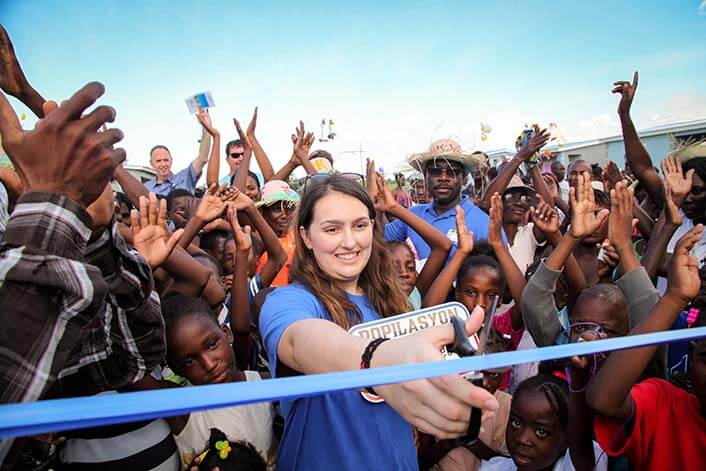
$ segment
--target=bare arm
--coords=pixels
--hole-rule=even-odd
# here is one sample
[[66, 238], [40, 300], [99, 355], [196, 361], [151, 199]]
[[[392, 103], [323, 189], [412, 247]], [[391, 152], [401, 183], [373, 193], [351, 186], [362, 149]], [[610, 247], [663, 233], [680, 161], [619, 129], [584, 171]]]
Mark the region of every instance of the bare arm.
[[148, 197], [149, 193], [146, 187], [135, 177], [126, 170], [124, 168], [122, 164], [116, 167], [113, 173], [114, 177], [118, 182], [129, 200], [135, 207], [139, 207], [140, 200], [140, 196]]
[[454, 280], [465, 259], [471, 252], [473, 248], [473, 233], [467, 230], [464, 211], [460, 206], [456, 206], [456, 223], [458, 238], [458, 249], [454, 255], [441, 272], [429, 289], [423, 300], [423, 307], [433, 306], [445, 302]]
[[[587, 401], [590, 407], [601, 415], [619, 421], [627, 420], [630, 416], [633, 407], [630, 392], [657, 349], [657, 345], [612, 352], [587, 389]], [[634, 335], [669, 330], [680, 313], [692, 298], [697, 295], [700, 287], [700, 280], [698, 272], [698, 261], [696, 257], [690, 256], [689, 252], [701, 237], [703, 226], [698, 225], [679, 240], [670, 264], [669, 283], [666, 294], [661, 298], [650, 315], [631, 330], [630, 335]]]
[[[196, 159], [191, 164], [195, 175], [200, 175], [202, 172], [204, 167], [209, 161], [209, 150], [211, 142], [211, 137], [206, 129], [202, 129], [202, 133], [201, 138], [199, 145], [199, 152]], [[207, 179], [209, 175], [207, 170]], [[217, 179], [217, 171], [216, 173], [216, 181]], [[209, 184], [207, 180], [207, 185]], [[206, 111], [207, 114], [207, 110], [202, 110]], [[220, 134], [219, 139], [220, 141]], [[213, 156], [213, 149], [212, 154]]]
[[425, 242], [430, 246], [431, 252], [423, 268], [416, 281], [416, 285], [423, 297], [434, 280], [444, 267], [452, 247], [452, 242], [443, 234], [431, 225], [415, 214], [398, 204], [386, 184], [382, 176], [377, 173], [376, 177], [378, 193], [382, 193], [383, 207], [378, 208], [380, 212], [386, 212], [399, 219], [420, 235]]
[[243, 230], [238, 223], [237, 212], [234, 206], [229, 206], [228, 211], [228, 220], [232, 229], [236, 246], [236, 253], [234, 261], [234, 276], [231, 288], [230, 321], [233, 333], [237, 338], [237, 342], [234, 342], [234, 351], [239, 365], [247, 365], [251, 356], [253, 346], [250, 334], [250, 321], [248, 297], [248, 281], [247, 274], [249, 253], [252, 247], [251, 228], [247, 225]]
[[490, 208], [490, 199], [494, 193], [498, 193], [502, 195], [513, 177], [519, 168], [521, 164], [531, 157], [538, 150], [545, 145], [549, 138], [549, 134], [545, 128], [543, 130], [534, 134], [526, 145], [520, 149], [510, 162], [504, 166], [502, 171], [488, 186], [482, 198], [482, 203], [485, 208]]
[[526, 285], [526, 280], [509, 251], [502, 238], [502, 218], [503, 206], [501, 196], [496, 192], [491, 198], [489, 231], [488, 240], [495, 253], [502, 268], [506, 280], [506, 284], [509, 289], [513, 299], [516, 303], [517, 309], [511, 310], [511, 315], [512, 329], [517, 330], [524, 328], [524, 322], [522, 318], [521, 301], [522, 294]]
[[260, 235], [267, 254], [267, 260], [260, 272], [260, 279], [263, 287], [269, 286], [287, 261], [287, 255], [273, 230], [265, 220], [253, 203], [244, 193], [240, 193], [237, 199], [236, 205], [241, 212], [245, 213], [251, 222], [256, 232]]
[[638, 84], [639, 73], [635, 71], [632, 83], [624, 81], [614, 83], [613, 93], [619, 93], [621, 97], [618, 110], [624, 141], [626, 159], [633, 173], [642, 184], [650, 197], [656, 202], [661, 201], [661, 179], [653, 167], [651, 158], [640, 140], [630, 115], [630, 109]]
[[271, 162], [258, 140], [255, 134], [257, 119], [258, 108], [256, 106], [255, 108], [253, 116], [247, 130], [247, 135], [256, 160], [264, 178], [265, 183], [273, 178], [274, 172]]

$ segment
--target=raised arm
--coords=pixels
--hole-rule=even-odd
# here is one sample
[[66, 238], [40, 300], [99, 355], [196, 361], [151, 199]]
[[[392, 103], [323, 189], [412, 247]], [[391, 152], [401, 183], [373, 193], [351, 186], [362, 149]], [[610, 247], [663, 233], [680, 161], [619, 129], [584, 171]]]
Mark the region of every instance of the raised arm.
[[[374, 174], [377, 188], [377, 194], [382, 195], [377, 198], [376, 209], [380, 212], [385, 212], [402, 221], [421, 236], [424, 241], [430, 246], [431, 252], [421, 272], [417, 278], [416, 285], [422, 296], [426, 294], [433, 281], [442, 270], [447, 260], [453, 244], [446, 236], [421, 218], [399, 204], [397, 202], [387, 186], [381, 174]], [[374, 162], [370, 162], [374, 168]]]
[[[200, 174], [207, 161], [206, 184], [209, 188], [213, 183], [217, 184], [219, 179], [220, 161], [220, 146], [221, 140], [219, 131], [213, 127], [210, 115], [207, 109], [202, 109], [197, 113], [197, 118], [203, 129], [199, 155], [192, 165], [194, 169], [195, 174]], [[208, 150], [208, 144], [212, 137], [210, 156], [209, 158], [207, 154]]]
[[234, 262], [234, 275], [231, 287], [230, 322], [231, 328], [235, 337], [234, 350], [238, 365], [247, 365], [251, 357], [253, 345], [250, 333], [250, 319], [248, 297], [248, 258], [252, 246], [251, 231], [250, 226], [241, 227], [238, 222], [237, 211], [234, 205], [229, 205], [227, 217], [233, 233], [236, 247], [236, 252]]
[[[590, 407], [598, 414], [617, 421], [624, 421], [631, 417], [633, 406], [630, 392], [657, 349], [657, 345], [612, 352], [587, 389], [587, 400]], [[669, 265], [668, 286], [666, 294], [661, 298], [649, 316], [630, 331], [630, 335], [634, 335], [669, 330], [681, 312], [698, 293], [701, 285], [698, 270], [698, 259], [688, 253], [701, 238], [704, 226], [698, 225], [679, 239]], [[630, 424], [627, 424], [626, 433], [630, 433]]]
[[511, 319], [513, 330], [519, 330], [524, 328], [524, 321], [522, 320], [521, 303], [522, 294], [526, 284], [526, 280], [509, 251], [502, 238], [502, 222], [503, 206], [502, 199], [499, 193], [495, 193], [491, 198], [490, 215], [490, 220], [488, 232], [488, 241], [495, 253], [502, 268], [506, 280], [506, 284], [518, 308], [511, 310]]
[[308, 157], [310, 149], [315, 141], [315, 135], [311, 132], [305, 132], [304, 123], [300, 121], [299, 127], [295, 128], [295, 133], [290, 136], [293, 144], [293, 152], [291, 157], [284, 167], [276, 172], [272, 179], [287, 181], [291, 173], [301, 164], [308, 175], [315, 174], [318, 172], [309, 161]]
[[663, 184], [663, 212], [654, 228], [648, 244], [646, 253], [643, 258], [642, 263], [651, 279], [655, 277], [666, 255], [666, 249], [675, 231], [682, 223], [682, 218], [678, 209], [688, 194], [692, 186], [694, 170], [690, 170], [684, 175], [680, 164], [671, 156], [661, 162], [661, 166], [665, 177]]
[[239, 193], [237, 189], [224, 185], [220, 187], [215, 183], [210, 185], [207, 191], [201, 199], [197, 208], [194, 214], [189, 220], [184, 230], [184, 233], [179, 242], [179, 246], [183, 248], [188, 248], [195, 236], [210, 222], [220, 217], [225, 212], [227, 201], [234, 201]]
[[651, 158], [640, 140], [630, 114], [631, 107], [638, 84], [639, 73], [635, 70], [632, 83], [625, 81], [615, 82], [612, 92], [622, 95], [618, 107], [618, 115], [620, 120], [624, 142], [626, 159], [633, 173], [642, 184], [650, 197], [656, 202], [661, 201], [660, 195], [661, 191], [661, 180], [653, 167]]
[[458, 237], [458, 246], [457, 250], [451, 259], [446, 265], [434, 282], [423, 299], [423, 306], [426, 307], [437, 305], [445, 302], [454, 280], [458, 273], [466, 257], [472, 252], [473, 246], [473, 232], [467, 230], [464, 211], [460, 206], [456, 206], [456, 225]]
[[[199, 142], [199, 152], [193, 162], [191, 162], [191, 167], [197, 177], [201, 176], [201, 173], [208, 162], [208, 151], [210, 147], [211, 141], [211, 136], [205, 128], [201, 130], [201, 139]], [[209, 110], [201, 110], [206, 112], [207, 114]]]
[[254, 230], [259, 234], [267, 253], [267, 260], [260, 271], [260, 281], [263, 287], [268, 287], [285, 264], [287, 259], [287, 254], [278, 239], [275, 233], [251, 200], [244, 193], [239, 192], [235, 199], [236, 208], [247, 216]]
[[247, 134], [243, 132], [240, 122], [235, 117], [233, 121], [240, 139], [243, 144], [244, 153], [235, 178], [234, 185], [240, 192], [245, 192], [248, 173], [250, 166], [252, 155], [252, 147]]
[[257, 122], [258, 109], [256, 106], [254, 112], [246, 133], [256, 160], [261, 171], [265, 182], [271, 180], [274, 174], [274, 170], [272, 166], [271, 162], [266, 153], [260, 144], [255, 134], [255, 130]]
[[494, 193], [498, 193], [502, 195], [513, 177], [522, 163], [526, 161], [536, 152], [547, 143], [550, 136], [547, 130], [544, 129], [539, 132], [533, 134], [529, 141], [520, 149], [510, 162], [506, 164], [498, 175], [488, 186], [482, 198], [482, 205], [486, 208], [490, 208], [490, 199]]
[[114, 170], [113, 175], [120, 185], [128, 199], [134, 207], [139, 207], [140, 197], [148, 197], [149, 192], [145, 186], [134, 176], [124, 169], [123, 164], [119, 164]]
[[44, 117], [43, 105], [45, 100], [30, 84], [26, 78], [21, 68], [17, 58], [11, 41], [4, 27], [0, 23], [0, 89], [16, 98], [26, 105], [37, 117], [42, 118]]

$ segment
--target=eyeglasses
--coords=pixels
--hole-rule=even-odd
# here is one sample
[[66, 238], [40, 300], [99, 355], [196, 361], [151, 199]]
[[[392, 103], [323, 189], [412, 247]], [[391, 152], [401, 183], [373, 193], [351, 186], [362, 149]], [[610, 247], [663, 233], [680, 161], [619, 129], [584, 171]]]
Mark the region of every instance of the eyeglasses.
[[462, 175], [462, 169], [455, 167], [444, 167], [440, 168], [433, 165], [429, 165], [426, 169], [426, 173], [428, 176], [437, 177], [441, 176], [443, 172], [449, 177], [455, 178]]
[[238, 153], [230, 153], [229, 156], [231, 158], [236, 159], [241, 157], [245, 154], [242, 152]]
[[513, 203], [520, 202], [523, 204], [528, 205], [532, 204], [533, 200], [530, 196], [525, 194], [514, 192], [509, 192], [503, 195], [503, 200], [508, 203]]
[[607, 334], [606, 333], [601, 325], [593, 322], [578, 322], [570, 325], [567, 329], [562, 332], [559, 344], [564, 344], [596, 340], [607, 338]]
[[326, 184], [333, 175], [339, 176], [357, 183], [364, 187], [365, 185], [365, 181], [363, 175], [352, 172], [337, 172], [335, 173], [321, 173], [309, 175], [305, 177], [301, 186], [302, 190], [301, 194], [306, 193], [307, 186], [311, 184]]

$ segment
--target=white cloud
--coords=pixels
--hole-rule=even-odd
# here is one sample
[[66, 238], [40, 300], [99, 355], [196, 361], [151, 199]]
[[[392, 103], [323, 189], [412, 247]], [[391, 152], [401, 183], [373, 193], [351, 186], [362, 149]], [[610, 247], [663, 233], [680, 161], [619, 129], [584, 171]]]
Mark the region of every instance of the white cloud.
[[674, 95], [669, 97], [666, 101], [662, 111], [658, 113], [652, 114], [649, 118], [653, 124], [660, 124], [668, 122], [692, 120], [706, 117], [706, 96], [692, 95]]
[[706, 0], [702, 0], [698, 8], [698, 14], [701, 16], [706, 16]]

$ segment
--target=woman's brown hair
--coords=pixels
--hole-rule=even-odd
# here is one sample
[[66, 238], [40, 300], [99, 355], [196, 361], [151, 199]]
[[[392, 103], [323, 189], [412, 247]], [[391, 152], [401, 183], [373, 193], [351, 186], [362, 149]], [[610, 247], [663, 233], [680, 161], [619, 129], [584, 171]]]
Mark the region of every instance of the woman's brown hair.
[[[356, 182], [333, 173], [329, 178], [309, 182], [300, 202], [296, 217], [295, 241], [296, 245], [295, 256], [289, 275], [290, 282], [300, 283], [307, 287], [322, 303], [335, 323], [346, 330], [362, 320], [362, 316], [355, 303], [350, 300], [344, 291], [340, 288], [321, 270], [311, 250], [305, 245], [298, 229], [302, 228], [307, 232], [311, 224], [316, 203], [329, 192], [337, 192], [354, 197], [365, 205], [371, 220], [375, 220], [375, 207], [367, 192]], [[365, 294], [373, 309], [383, 318], [408, 311], [410, 307], [407, 299], [393, 270], [393, 259], [384, 242], [381, 228], [374, 224], [372, 248], [369, 261], [359, 276], [358, 284]]]

